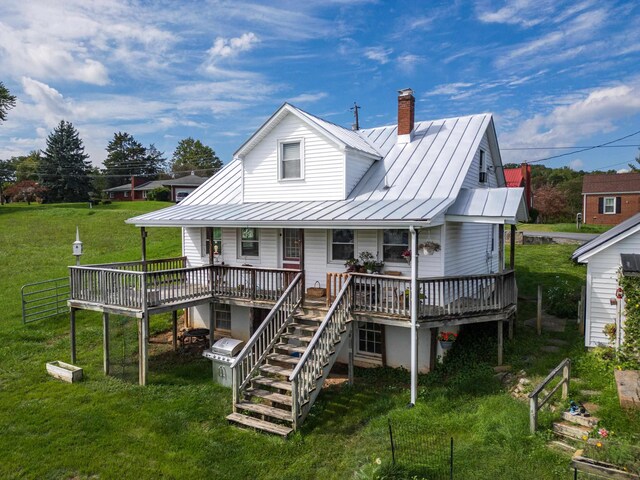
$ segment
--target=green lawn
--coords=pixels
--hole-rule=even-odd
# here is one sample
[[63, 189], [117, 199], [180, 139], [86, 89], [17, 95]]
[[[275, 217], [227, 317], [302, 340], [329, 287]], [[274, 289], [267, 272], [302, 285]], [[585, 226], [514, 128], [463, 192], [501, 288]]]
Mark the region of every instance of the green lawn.
[[599, 234], [608, 230], [613, 226], [599, 225], [583, 224], [580, 229], [576, 229], [576, 223], [539, 224], [521, 223], [516, 227], [521, 231], [533, 231], [556, 232], [585, 233]]
[[[78, 314], [78, 364], [85, 369], [86, 380], [70, 386], [46, 375], [44, 363], [53, 360], [69, 361], [68, 317], [22, 325], [20, 314], [20, 288], [23, 284], [66, 275], [67, 265], [75, 263], [70, 251], [77, 224], [85, 247], [84, 263], [130, 260], [140, 258], [140, 230], [124, 224], [126, 218], [167, 205], [148, 202], [120, 203], [88, 209], [87, 205], [0, 206], [0, 288], [3, 310], [0, 325], [0, 479], [170, 478], [263, 479], [329, 479], [376, 478], [373, 472], [378, 468], [390, 478], [412, 478], [412, 466], [391, 470], [388, 436], [388, 419], [398, 428], [399, 455], [411, 453], [405, 442], [415, 438], [401, 432], [410, 426], [418, 430], [418, 438], [432, 445], [410, 457], [414, 466], [430, 455], [443, 456], [452, 435], [455, 442], [455, 479], [571, 479], [567, 458], [546, 448], [547, 434], [528, 435], [528, 405], [509, 396], [493, 375], [496, 348], [495, 331], [483, 328], [466, 329], [438, 371], [420, 378], [419, 404], [407, 410], [409, 373], [387, 369], [358, 370], [355, 387], [334, 386], [324, 390], [301, 431], [286, 440], [228, 426], [224, 416], [231, 411], [231, 391], [211, 383], [211, 362], [197, 356], [173, 354], [168, 345], [153, 344], [148, 387], [138, 387], [135, 369], [135, 322], [112, 316], [113, 377], [102, 375], [101, 324], [100, 315], [83, 311]], [[506, 362], [541, 378], [568, 353], [577, 359], [576, 373], [603, 390], [604, 409], [620, 436], [640, 427], [638, 417], [625, 417], [616, 406], [609, 373], [600, 362], [585, 356], [573, 324], [561, 337], [570, 343], [562, 353], [543, 355], [538, 352], [548, 336], [538, 337], [521, 323], [529, 307], [523, 304], [515, 341], [505, 343]], [[571, 250], [565, 246], [519, 246], [516, 255], [521, 294], [530, 295], [536, 284], [563, 274], [578, 286], [584, 276], [584, 267], [575, 267], [566, 260]], [[180, 254], [179, 229], [149, 229], [148, 250], [150, 258]], [[169, 329], [168, 317], [153, 318], [152, 332]], [[553, 417], [546, 411], [541, 416], [542, 430], [548, 428]], [[380, 468], [373, 460], [381, 458]]]

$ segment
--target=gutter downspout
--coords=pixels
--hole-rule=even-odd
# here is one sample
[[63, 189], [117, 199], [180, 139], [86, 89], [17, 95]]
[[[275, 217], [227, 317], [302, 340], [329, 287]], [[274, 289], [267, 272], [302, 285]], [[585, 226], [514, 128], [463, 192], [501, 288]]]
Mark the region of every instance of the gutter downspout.
[[417, 252], [418, 248], [418, 233], [412, 224], [409, 228], [411, 235], [411, 289], [410, 287], [411, 297], [410, 301], [411, 309], [411, 357], [410, 361], [411, 381], [411, 393], [410, 406], [414, 406], [416, 402], [418, 377], [418, 340], [417, 335], [418, 297], [418, 284], [417, 280], [418, 272]]

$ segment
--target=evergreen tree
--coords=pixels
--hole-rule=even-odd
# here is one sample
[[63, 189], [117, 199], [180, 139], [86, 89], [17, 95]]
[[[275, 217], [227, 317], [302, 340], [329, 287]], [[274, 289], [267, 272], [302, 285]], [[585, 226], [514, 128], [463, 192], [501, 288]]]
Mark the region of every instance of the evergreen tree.
[[2, 82], [0, 82], [0, 122], [6, 120], [6, 115], [8, 111], [16, 105], [16, 97], [10, 94], [9, 90], [6, 88]]
[[158, 151], [153, 144], [147, 149], [131, 135], [125, 132], [117, 132], [109, 143], [106, 149], [108, 153], [107, 157], [104, 162], [105, 167], [104, 172], [107, 177], [107, 182], [110, 187], [121, 185], [128, 182], [132, 176], [137, 176], [149, 178], [155, 176], [162, 171], [166, 160], [163, 153]]
[[77, 131], [71, 123], [62, 120], [58, 126], [50, 133], [46, 141], [47, 147], [42, 153], [39, 172], [41, 179], [40, 184], [46, 188], [46, 202], [75, 202], [88, 200], [91, 187], [91, 181], [89, 176], [90, 166], [85, 153], [83, 143]]
[[215, 153], [210, 147], [203, 144], [199, 141], [189, 137], [179, 142], [173, 154], [172, 161], [172, 172], [187, 172], [194, 171], [201, 176], [210, 176], [216, 173], [222, 167], [222, 163]]

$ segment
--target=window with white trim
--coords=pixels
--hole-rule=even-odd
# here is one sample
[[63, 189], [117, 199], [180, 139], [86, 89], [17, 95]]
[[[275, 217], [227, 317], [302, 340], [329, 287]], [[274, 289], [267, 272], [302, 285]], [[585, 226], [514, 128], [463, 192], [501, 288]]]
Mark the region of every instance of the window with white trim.
[[240, 231], [240, 250], [239, 252], [241, 257], [259, 257], [259, 238], [258, 229], [254, 228], [241, 228]]
[[302, 140], [290, 142], [280, 142], [278, 155], [279, 157], [279, 176], [280, 180], [303, 179], [303, 150], [304, 145]]
[[343, 261], [355, 257], [355, 237], [354, 230], [350, 229], [336, 229], [331, 231], [331, 261]]
[[129, 197], [129, 192], [127, 191], [124, 192], [124, 197], [127, 198]]
[[409, 249], [409, 231], [404, 229], [387, 229], [383, 231], [382, 249], [383, 253], [383, 262], [404, 262], [403, 252]]
[[209, 256], [213, 256], [222, 254], [222, 229], [219, 227], [209, 227], [205, 229], [205, 244], [203, 249], [204, 255]]
[[603, 208], [604, 206], [604, 213], [607, 214], [615, 214], [616, 212], [616, 201], [615, 197], [604, 197]]
[[226, 333], [231, 331], [231, 310], [229, 304], [214, 303], [213, 307], [214, 311], [214, 331], [222, 331]]
[[375, 355], [380, 356], [382, 355], [383, 335], [382, 325], [369, 322], [358, 322], [358, 353], [368, 355]]
[[481, 149], [479, 152], [479, 182], [482, 183], [486, 183], [487, 181], [487, 168], [485, 156], [485, 152]]

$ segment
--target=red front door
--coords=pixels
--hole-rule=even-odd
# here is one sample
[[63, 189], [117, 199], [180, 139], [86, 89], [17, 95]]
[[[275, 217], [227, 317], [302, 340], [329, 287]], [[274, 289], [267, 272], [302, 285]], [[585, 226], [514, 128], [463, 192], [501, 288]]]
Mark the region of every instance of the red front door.
[[282, 234], [282, 248], [283, 268], [291, 269], [302, 270], [303, 266], [303, 261], [302, 257], [303, 253], [303, 238], [301, 229], [283, 229]]

